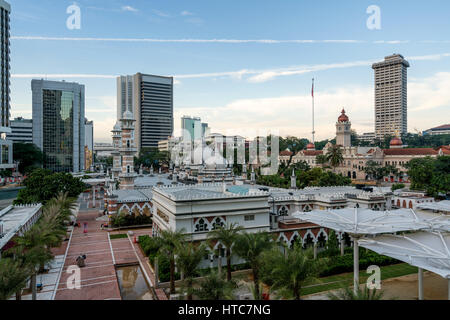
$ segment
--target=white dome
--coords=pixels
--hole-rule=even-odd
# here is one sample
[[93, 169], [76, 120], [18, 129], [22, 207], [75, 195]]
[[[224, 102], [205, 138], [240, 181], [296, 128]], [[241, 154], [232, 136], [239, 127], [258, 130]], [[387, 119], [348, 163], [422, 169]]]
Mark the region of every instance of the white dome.
[[116, 122], [116, 124], [114, 126], [114, 131], [121, 131], [121, 127], [119, 123], [120, 122]]
[[128, 110], [126, 111], [125, 111], [123, 115], [123, 119], [128, 120], [134, 120], [133, 114]]

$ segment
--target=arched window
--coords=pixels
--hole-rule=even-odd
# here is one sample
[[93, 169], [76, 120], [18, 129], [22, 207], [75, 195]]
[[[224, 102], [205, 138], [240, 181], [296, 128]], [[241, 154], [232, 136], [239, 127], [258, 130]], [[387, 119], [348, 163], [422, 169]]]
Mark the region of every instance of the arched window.
[[286, 206], [282, 206], [279, 210], [279, 212], [278, 212], [280, 216], [287, 216], [288, 214], [288, 208], [287, 210]]
[[127, 140], [127, 148], [130, 148], [130, 140]]
[[209, 231], [209, 230], [208, 226], [206, 222], [202, 217], [197, 223], [195, 226], [195, 232], [200, 232]]
[[224, 227], [224, 224], [221, 218], [219, 217], [217, 217], [214, 221], [212, 225], [212, 230], [214, 230]]

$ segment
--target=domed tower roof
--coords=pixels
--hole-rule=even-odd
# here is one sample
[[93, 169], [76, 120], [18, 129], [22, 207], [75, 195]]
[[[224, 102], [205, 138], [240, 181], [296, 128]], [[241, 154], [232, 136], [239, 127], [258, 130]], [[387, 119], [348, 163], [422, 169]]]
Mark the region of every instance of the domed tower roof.
[[309, 143], [308, 145], [307, 143], [306, 149], [309, 150], [315, 150], [315, 145], [313, 143]]
[[134, 120], [134, 118], [132, 112], [131, 112], [128, 110], [126, 110], [123, 114], [123, 119], [126, 120]]
[[402, 142], [401, 138], [397, 137], [394, 137], [390, 142], [390, 147], [393, 148], [401, 148], [403, 146], [403, 142]]
[[121, 127], [119, 123], [120, 122], [116, 122], [116, 123], [113, 128], [112, 132], [121, 132], [122, 130], [121, 131]]
[[338, 118], [338, 122], [348, 122], [349, 120], [348, 116], [345, 113], [345, 109], [342, 109], [341, 114]]

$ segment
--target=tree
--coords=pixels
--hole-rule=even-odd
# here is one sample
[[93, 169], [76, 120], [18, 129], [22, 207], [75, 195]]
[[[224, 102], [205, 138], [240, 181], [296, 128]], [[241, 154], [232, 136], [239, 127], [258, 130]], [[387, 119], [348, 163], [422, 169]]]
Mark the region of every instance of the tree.
[[271, 238], [269, 234], [264, 232], [259, 232], [257, 233], [246, 233], [240, 234], [237, 238], [235, 242], [234, 249], [235, 253], [249, 263], [252, 270], [253, 280], [255, 288], [256, 296], [259, 296], [259, 273], [262, 262], [262, 254], [265, 250], [269, 250], [273, 246], [274, 242], [271, 242]]
[[21, 265], [19, 261], [16, 261], [11, 258], [2, 258], [0, 261], [0, 300], [8, 300], [13, 294], [21, 291], [25, 287], [29, 274], [28, 270]]
[[446, 193], [450, 192], [450, 156], [440, 156], [435, 159], [430, 157], [422, 158], [416, 158], [411, 160], [405, 165], [408, 170], [408, 175], [411, 181], [411, 189], [420, 190], [426, 190], [428, 194], [435, 196], [439, 193]]
[[264, 256], [273, 267], [270, 273], [272, 281], [271, 291], [275, 291], [280, 296], [284, 298], [293, 298], [300, 301], [301, 289], [305, 281], [312, 279], [319, 273], [320, 268], [323, 264], [321, 260], [313, 259], [313, 255], [311, 249], [303, 250], [301, 245], [295, 245], [284, 253], [277, 248], [265, 253]]
[[321, 166], [323, 169], [324, 165], [328, 163], [328, 160], [326, 155], [321, 154], [316, 156], [316, 163], [321, 165]]
[[194, 278], [197, 274], [197, 268], [200, 263], [207, 252], [205, 244], [195, 245], [191, 242], [187, 243], [185, 242], [178, 245], [177, 250], [178, 253], [176, 261], [178, 267], [183, 273], [184, 277], [183, 284], [186, 288], [187, 294], [187, 300], [192, 300], [192, 296], [194, 292], [193, 287]]
[[376, 289], [370, 289], [365, 285], [363, 289], [359, 288], [356, 293], [355, 293], [352, 287], [348, 286], [348, 287], [343, 288], [334, 293], [331, 292], [327, 295], [330, 300], [381, 300], [384, 295], [383, 291], [379, 291], [378, 293]]
[[232, 223], [225, 226], [211, 231], [208, 235], [208, 237], [216, 240], [221, 243], [225, 250], [226, 255], [227, 267], [227, 281], [231, 281], [231, 259], [232, 253], [231, 249], [237, 238], [239, 234], [239, 232], [243, 230], [243, 227], [238, 225], [237, 223]]
[[344, 161], [342, 151], [339, 145], [332, 145], [328, 150], [327, 154], [326, 155], [327, 160], [333, 168], [336, 168], [337, 167]]
[[196, 296], [203, 300], [229, 300], [233, 299], [233, 291], [235, 287], [233, 282], [226, 281], [224, 277], [213, 271], [209, 275], [202, 279], [199, 284], [200, 288], [195, 291]]
[[22, 236], [16, 238], [16, 246], [13, 248], [15, 255], [20, 257], [19, 260], [23, 261], [22, 265], [28, 268], [31, 275], [31, 279], [32, 299], [35, 300], [37, 295], [36, 288], [36, 278], [39, 271], [42, 267], [44, 265], [53, 259], [53, 257], [46, 246], [49, 241], [48, 237], [50, 233], [44, 226], [36, 224]]
[[43, 164], [43, 159], [44, 157], [42, 151], [35, 145], [31, 143], [13, 143], [13, 160], [18, 163], [18, 169], [22, 174], [26, 174], [32, 169], [39, 167]]
[[67, 197], [73, 198], [77, 198], [79, 194], [85, 190], [86, 186], [81, 180], [81, 179], [73, 177], [70, 173], [53, 173], [49, 170], [45, 169], [35, 169], [24, 181], [25, 188], [20, 190], [16, 200], [13, 203], [18, 204], [41, 203], [46, 204], [51, 199], [57, 196], [59, 192], [67, 193]]
[[376, 161], [370, 160], [366, 162], [366, 167], [365, 165], [364, 171], [368, 176], [375, 180], [376, 180], [377, 185], [381, 182], [384, 177], [389, 175], [392, 174], [396, 176], [399, 174], [399, 170], [394, 166], [390, 165], [382, 166], [378, 163]]
[[170, 293], [175, 295], [175, 254], [181, 242], [183, 242], [186, 238], [185, 229], [178, 230], [180, 231], [165, 230], [161, 231], [160, 236], [161, 246], [159, 250], [159, 254], [164, 254], [169, 258], [170, 266]]

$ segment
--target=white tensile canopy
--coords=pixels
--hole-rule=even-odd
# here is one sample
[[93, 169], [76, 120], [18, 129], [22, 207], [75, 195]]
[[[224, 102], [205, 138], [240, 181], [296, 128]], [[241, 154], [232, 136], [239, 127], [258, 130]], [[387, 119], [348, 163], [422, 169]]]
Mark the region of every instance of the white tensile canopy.
[[376, 235], [386, 233], [394, 233], [404, 231], [413, 231], [425, 229], [429, 229], [430, 224], [420, 218], [416, 214], [412, 209], [401, 209], [389, 211], [377, 211], [361, 208], [346, 208], [342, 209], [314, 210], [310, 212], [297, 212], [293, 214], [293, 217], [313, 223], [336, 231], [348, 233], [353, 237], [354, 257], [354, 287], [355, 293], [359, 286], [359, 253], [358, 238], [368, 235]]
[[428, 210], [432, 210], [444, 212], [450, 212], [450, 200], [446, 200], [438, 202], [434, 202], [422, 203], [417, 205], [417, 208], [422, 209]]
[[380, 254], [388, 256], [405, 262], [419, 268], [419, 299], [423, 300], [423, 276], [422, 269], [428, 270], [448, 279], [449, 285], [449, 300], [450, 298], [450, 234], [448, 233], [419, 231], [411, 234], [399, 235], [381, 235], [374, 238], [363, 238], [358, 241], [360, 246], [367, 248]]
[[420, 218], [412, 209], [401, 209], [389, 211], [376, 211], [368, 209], [354, 208], [343, 208], [345, 209], [327, 210], [316, 210], [309, 212], [297, 212], [293, 214], [293, 217], [313, 223], [324, 227], [351, 234], [352, 236], [375, 235], [383, 233], [393, 233], [402, 231], [419, 230], [424, 229], [430, 226], [425, 220]]

